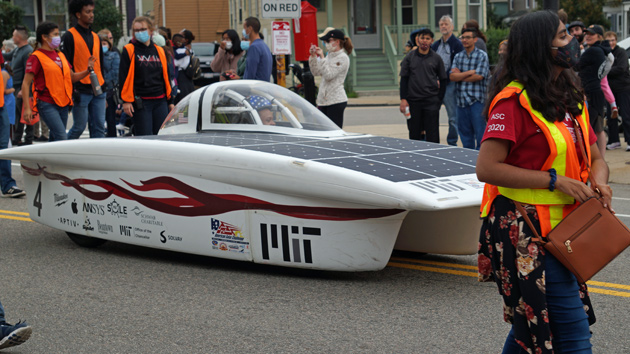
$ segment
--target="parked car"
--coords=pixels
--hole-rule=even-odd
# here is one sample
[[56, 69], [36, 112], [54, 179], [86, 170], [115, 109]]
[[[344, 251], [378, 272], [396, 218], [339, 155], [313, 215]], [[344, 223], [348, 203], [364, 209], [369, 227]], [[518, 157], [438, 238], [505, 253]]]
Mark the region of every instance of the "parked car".
[[194, 81], [195, 86], [203, 86], [211, 84], [219, 81], [220, 77], [220, 73], [214, 73], [210, 66], [213, 59], [219, 47], [217, 42], [200, 42], [198, 43], [192, 43], [192, 49], [194, 53], [200, 60], [200, 65], [202, 72], [202, 76], [198, 79]]

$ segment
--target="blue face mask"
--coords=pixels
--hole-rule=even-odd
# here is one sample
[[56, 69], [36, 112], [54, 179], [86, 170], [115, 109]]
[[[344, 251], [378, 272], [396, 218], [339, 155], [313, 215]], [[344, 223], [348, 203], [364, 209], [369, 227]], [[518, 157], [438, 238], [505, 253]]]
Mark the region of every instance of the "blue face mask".
[[137, 40], [142, 43], [144, 43], [150, 40], [150, 37], [148, 31], [144, 31], [140, 32], [136, 32], [135, 35], [136, 40]]
[[107, 46], [102, 46], [102, 49], [104, 54], [108, 52], [109, 51], [109, 47]]
[[247, 39], [245, 40], [249, 39], [249, 36], [247, 34], [245, 29], [243, 27], [242, 32], [243, 39]]
[[250, 43], [247, 41], [241, 41], [240, 43], [241, 49], [245, 51], [249, 49]]

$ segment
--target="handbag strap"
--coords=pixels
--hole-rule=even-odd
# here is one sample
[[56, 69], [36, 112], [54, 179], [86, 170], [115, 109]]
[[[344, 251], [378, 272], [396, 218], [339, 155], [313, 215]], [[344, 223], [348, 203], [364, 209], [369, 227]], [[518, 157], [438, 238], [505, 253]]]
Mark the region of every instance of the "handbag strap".
[[591, 165], [585, 150], [585, 143], [582, 137], [584, 136], [582, 128], [579, 123], [577, 119], [571, 115], [574, 125], [576, 129], [576, 135], [578, 142], [579, 147], [580, 145], [580, 150], [582, 154], [583, 160], [586, 166], [588, 174], [588, 180], [590, 181], [592, 188], [600, 194], [598, 187], [591, 173]]
[[517, 209], [521, 214], [521, 215], [534, 234], [535, 238], [532, 239], [533, 242], [535, 242], [539, 243], [544, 246], [547, 242], [539, 234], [528, 216], [527, 213], [524, 208], [520, 202], [514, 201], [514, 203]]

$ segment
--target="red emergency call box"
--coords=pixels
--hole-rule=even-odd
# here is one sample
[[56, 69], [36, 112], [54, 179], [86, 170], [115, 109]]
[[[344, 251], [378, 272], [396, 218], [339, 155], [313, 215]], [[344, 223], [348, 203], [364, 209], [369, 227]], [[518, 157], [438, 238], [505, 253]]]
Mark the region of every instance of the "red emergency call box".
[[317, 9], [307, 1], [301, 1], [301, 17], [297, 20], [293, 19], [293, 25], [295, 56], [296, 61], [308, 61], [310, 54], [309, 50], [312, 44], [318, 46], [317, 27], [316, 15]]

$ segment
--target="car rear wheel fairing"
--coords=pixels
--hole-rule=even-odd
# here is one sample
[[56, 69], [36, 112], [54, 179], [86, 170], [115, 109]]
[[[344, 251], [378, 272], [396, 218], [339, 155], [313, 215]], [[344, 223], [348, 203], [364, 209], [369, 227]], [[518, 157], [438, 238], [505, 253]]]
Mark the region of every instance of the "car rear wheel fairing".
[[98, 247], [107, 242], [107, 240], [102, 239], [73, 233], [69, 232], [66, 232], [69, 238], [78, 245], [82, 247], [89, 248], [94, 248]]

